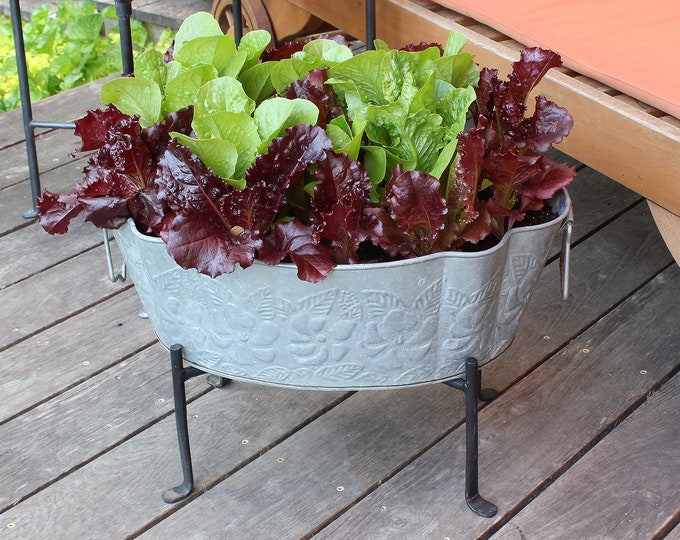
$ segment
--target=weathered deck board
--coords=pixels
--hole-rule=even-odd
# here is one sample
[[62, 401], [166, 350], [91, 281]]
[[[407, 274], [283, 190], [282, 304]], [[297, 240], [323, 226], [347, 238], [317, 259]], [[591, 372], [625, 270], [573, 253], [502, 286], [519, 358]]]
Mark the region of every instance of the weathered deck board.
[[[0, 509], [7, 509], [14, 501], [21, 500], [42, 487], [124, 440], [136, 431], [144, 428], [172, 410], [172, 394], [168, 387], [169, 363], [162, 361], [167, 357], [161, 345], [155, 345], [66, 391], [49, 401], [0, 426], [0, 437], [7, 455], [0, 463], [0, 475], [4, 480], [4, 488], [0, 496]], [[48, 461], [41, 450], [45, 443], [45, 433], [50, 433], [50, 443], [53, 449]], [[24, 427], [25, 423], [33, 426], [29, 433]]]
[[[157, 519], [175, 511], [177, 507], [163, 503], [160, 496], [163, 489], [177, 484], [180, 478], [173, 418], [166, 418], [59, 481], [47, 487], [26, 501], [11, 508], [3, 516], [4, 522], [13, 522], [23, 538], [38, 538], [48, 530], [50, 538], [73, 538], [84, 531], [93, 538], [122, 538], [140, 529], [152, 526]], [[338, 393], [294, 391], [251, 386], [243, 383], [237, 383], [220, 391], [212, 391], [189, 406], [196, 463], [194, 469], [200, 488], [248, 462], [276, 442], [334, 404], [338, 397]], [[166, 379], [167, 393], [171, 387]]]
[[680, 500], [680, 444], [680, 380], [676, 377], [655, 394], [579, 462], [544, 492], [538, 499], [507, 524], [497, 537], [505, 539], [522, 538], [548, 538], [554, 530], [569, 530], [575, 538], [585, 538], [594, 531], [611, 538], [652, 538], [665, 532]]
[[0, 321], [0, 351], [11, 345], [68, 317], [72, 316], [121, 292], [121, 287], [109, 281], [105, 268], [105, 257], [103, 247], [98, 247], [53, 267], [48, 271], [37, 274], [10, 287], [0, 290], [0, 304], [5, 312], [12, 315]]
[[[76, 385], [147, 347], [156, 341], [149, 322], [139, 318], [136, 313], [141, 305], [134, 289], [129, 289], [98, 305], [65, 320], [0, 353], [0, 393], [3, 397], [3, 406], [0, 410], [0, 425], [19, 413], [26, 411]], [[97, 347], [93, 350], [92, 341], [93, 328], [96, 332]]]
[[[0, 290], [75, 256], [103, 243], [103, 232], [80, 220], [74, 222], [69, 228], [71, 235], [57, 235], [51, 236], [44, 231], [37, 222], [28, 223], [11, 235], [0, 236], [0, 260], [4, 261], [0, 269]], [[28, 251], [25, 246], [32, 246]]]
[[[31, 222], [22, 218], [22, 214], [32, 207], [30, 184], [27, 180], [0, 190], [0, 235], [28, 226]], [[41, 174], [42, 189], [47, 189], [54, 192], [61, 192], [71, 189], [75, 183], [82, 180], [82, 168], [85, 163], [84, 158], [82, 158], [55, 168]]]
[[[413, 464], [360, 502], [321, 534], [321, 538], [352, 537], [360, 533], [368, 538], [471, 537], [493, 531], [493, 525], [531, 500], [543, 483], [552, 478], [626, 414], [632, 404], [644, 399], [648, 392], [679, 368], [680, 335], [677, 331], [676, 307], [680, 297], [680, 271], [675, 267], [651, 282], [558, 354], [555, 359], [543, 365], [480, 412], [480, 483], [482, 494], [500, 506], [499, 516], [486, 522], [469, 513], [461, 513], [462, 501], [455, 495], [463, 488], [460, 475], [451, 478], [449, 468], [440, 465], [454, 462], [459, 468], [464, 442], [462, 430], [457, 430]], [[668, 282], [676, 283], [671, 297]], [[601, 507], [589, 508], [588, 515], [598, 511]], [[635, 538], [629, 532], [619, 537]], [[597, 476], [597, 470], [590, 469], [591, 475]]]
[[[212, 0], [135, 0], [132, 4], [132, 17], [141, 21], [164, 27], [173, 28], [178, 28], [183, 20], [193, 13], [200, 11], [211, 11]], [[114, 4], [113, 0], [96, 0], [96, 3], [99, 8], [105, 6]]]
[[[176, 536], [189, 539], [197, 529], [204, 538], [261, 538], [265, 531], [279, 529], [286, 538], [303, 538], [365, 494], [421, 448], [434, 443], [438, 436], [460, 424], [464, 400], [462, 393], [443, 385], [429, 387], [375, 392], [359, 392], [325, 415], [220, 484], [151, 530], [148, 538]], [[346, 538], [371, 537], [357, 531]]]
[[[99, 97], [101, 85], [108, 79], [102, 79], [35, 102], [32, 105], [33, 118], [37, 121], [62, 122], [71, 122], [83, 116], [88, 109], [99, 106], [100, 102]], [[20, 108], [0, 115], [0, 149], [13, 145], [20, 141], [24, 140], [22, 114]]]

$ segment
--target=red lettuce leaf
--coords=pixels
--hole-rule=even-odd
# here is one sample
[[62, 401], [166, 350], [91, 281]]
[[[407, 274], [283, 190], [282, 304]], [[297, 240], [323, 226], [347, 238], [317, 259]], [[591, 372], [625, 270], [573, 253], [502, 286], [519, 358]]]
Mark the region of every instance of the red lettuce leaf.
[[477, 217], [469, 224], [465, 227], [460, 236], [460, 241], [469, 242], [473, 244], [477, 244], [486, 238], [492, 233], [493, 227], [493, 222], [492, 217], [488, 209], [488, 201], [482, 200], [476, 200], [476, 209]]
[[517, 186], [517, 191], [521, 197], [520, 211], [524, 212], [530, 210], [540, 210], [543, 206], [544, 201], [551, 198], [556, 194], [558, 190], [568, 185], [574, 178], [576, 171], [574, 167], [570, 167], [564, 163], [557, 163], [546, 155], [542, 155], [537, 162], [535, 166], [536, 171], [532, 176], [520, 185]]
[[[163, 216], [163, 207], [155, 195], [154, 177], [156, 173], [156, 157], [146, 143], [142, 128], [137, 120], [121, 113], [112, 107], [102, 111], [91, 111], [80, 125], [82, 129], [89, 125], [95, 131], [81, 135], [85, 137], [83, 148], [97, 148], [90, 156], [84, 169], [85, 179], [70, 192], [60, 197], [45, 191], [38, 205], [41, 225], [49, 232], [66, 232], [70, 219], [82, 212], [84, 219], [101, 228], [119, 228], [129, 217], [133, 217], [143, 232], [151, 232], [157, 228]], [[91, 122], [100, 122], [96, 128]]]
[[313, 102], [319, 110], [317, 125], [325, 129], [327, 123], [334, 118], [342, 115], [339, 100], [332, 87], [325, 84], [328, 68], [311, 70], [303, 79], [293, 82], [286, 88], [285, 95], [288, 99], [302, 98]]
[[191, 135], [192, 131], [191, 123], [192, 125], [194, 111], [193, 105], [165, 115], [162, 121], [146, 128], [142, 132], [142, 136], [145, 142], [154, 156], [160, 157], [163, 153], [172, 139], [169, 134], [171, 132], [178, 132], [187, 135]]
[[546, 99], [544, 96], [537, 96], [535, 113], [531, 117], [527, 135], [526, 143], [535, 151], [540, 153], [545, 152], [550, 149], [552, 145], [560, 142], [566, 137], [573, 127], [573, 118], [568, 114], [567, 110]]
[[194, 155], [186, 148], [172, 142], [158, 163], [159, 175], [157, 179], [160, 197], [164, 199], [174, 214], [168, 214], [164, 220], [160, 235], [167, 245], [168, 252], [182, 268], [195, 268], [200, 272], [214, 277], [221, 274], [233, 272], [237, 263], [245, 268], [251, 265], [256, 251], [261, 244], [258, 231], [248, 230], [248, 201], [245, 193], [240, 192], [215, 175]]
[[[472, 188], [472, 178], [489, 181], [492, 185], [484, 194], [485, 202], [474, 201], [476, 212], [482, 209], [491, 217], [490, 232], [500, 238], [515, 221], [524, 219], [524, 211], [542, 208], [545, 199], [552, 197], [557, 190], [570, 182], [575, 171], [565, 165], [559, 166], [541, 155], [565, 137], [573, 126], [573, 119], [565, 110], [541, 96], [537, 96], [535, 111], [531, 117], [526, 116], [526, 99], [548, 70], [563, 65], [557, 53], [539, 48], [523, 49], [519, 62], [513, 63], [513, 71], [506, 81], [499, 81], [496, 70], [482, 69], [477, 92], [477, 98], [472, 111], [478, 126], [473, 131], [478, 147], [474, 154], [477, 158], [472, 165], [466, 163], [472, 143], [467, 134], [461, 138], [460, 150], [462, 157], [455, 168], [458, 178], [454, 181], [452, 192], [461, 183], [467, 189]], [[478, 222], [463, 224], [459, 232], [463, 238], [472, 241], [472, 237], [481, 237], [489, 222], [485, 213]], [[465, 213], [462, 217], [470, 216], [471, 198], [462, 197]], [[483, 163], [479, 168], [480, 138], [485, 144]], [[449, 198], [449, 207], [457, 211], [456, 201]], [[446, 238], [451, 235], [448, 226]], [[472, 231], [464, 232], [471, 225]]]
[[175, 42], [173, 39], [173, 41], [164, 54], [163, 61], [163, 62], [167, 64], [174, 60], [174, 52]]
[[269, 228], [277, 212], [286, 202], [286, 193], [293, 184], [301, 180], [308, 167], [326, 158], [326, 153], [332, 149], [332, 143], [323, 129], [306, 125], [297, 125], [287, 129], [284, 136], [271, 141], [266, 154], [257, 156], [256, 160], [246, 171], [246, 190], [258, 190], [258, 197], [253, 200], [249, 210], [253, 226], [263, 230]]
[[274, 48], [268, 48], [261, 54], [260, 59], [262, 62], [271, 61], [277, 61], [291, 58], [294, 53], [302, 51], [305, 43], [302, 41], [287, 41], [282, 46]]
[[39, 220], [42, 227], [50, 234], [64, 234], [68, 232], [68, 227], [71, 220], [82, 212], [82, 208], [79, 202], [75, 191], [71, 191], [61, 194], [55, 194], [43, 189], [42, 196], [38, 199], [37, 208], [39, 212]]
[[407, 44], [399, 50], [403, 51], [412, 52], [417, 52], [426, 50], [432, 47], [437, 47], [440, 52], [440, 56], [442, 56], [444, 52], [442, 47], [440, 43], [434, 42], [428, 43], [422, 42], [418, 44]]
[[422, 255], [431, 252], [439, 233], [445, 226], [443, 217], [447, 212], [446, 199], [439, 193], [440, 183], [436, 178], [424, 172], [416, 171], [401, 172], [401, 167], [397, 166], [392, 172], [392, 176], [386, 188], [386, 201], [389, 208], [389, 214], [406, 236], [416, 255]]
[[481, 181], [487, 147], [483, 129], [478, 128], [459, 134], [458, 159], [455, 165], [455, 174], [450, 183], [448, 192], [447, 203], [452, 219], [465, 223], [471, 223], [478, 215], [474, 206]]
[[562, 65], [560, 55], [552, 51], [537, 47], [523, 49], [520, 54], [520, 60], [513, 63], [513, 72], [509, 76], [509, 87], [517, 103], [525, 103], [526, 99], [529, 94], [551, 68], [560, 68]]
[[275, 218], [286, 202], [286, 193], [291, 184], [301, 179], [307, 167], [325, 158], [332, 145], [324, 131], [317, 127], [298, 125], [288, 129], [285, 136], [272, 140], [266, 154], [258, 156], [255, 163], [246, 171], [246, 188], [238, 190], [213, 174], [190, 150], [174, 142], [169, 145], [159, 162], [157, 180], [159, 197], [167, 202], [174, 215], [164, 220], [161, 236], [167, 244], [169, 252], [182, 267], [192, 267], [211, 276], [233, 272], [237, 263], [245, 268], [252, 263], [256, 252], [262, 245], [262, 238], [270, 229]]
[[[485, 128], [486, 118], [481, 116], [480, 121], [481, 126], [467, 131], [459, 136], [458, 157], [454, 167], [454, 173], [450, 177], [448, 189], [446, 196], [447, 200], [448, 213], [443, 217], [445, 226], [438, 239], [438, 244], [441, 249], [445, 250], [458, 247], [463, 240], [477, 242], [490, 234], [491, 230], [490, 222], [487, 218], [485, 203], [479, 200], [478, 196], [483, 178], [483, 170], [488, 142], [484, 137], [490, 132]], [[480, 215], [480, 207], [485, 211], [484, 215]]]
[[227, 230], [223, 222], [207, 219], [204, 215], [197, 212], [189, 212], [184, 215], [170, 216], [168, 225], [161, 230], [161, 237], [167, 245], [167, 250], [179, 265], [186, 269], [195, 268], [200, 272], [213, 277], [234, 271], [237, 263], [245, 269], [253, 263], [255, 250], [260, 247], [261, 243], [260, 239], [254, 239], [249, 231], [243, 231], [235, 227], [232, 232]]
[[367, 240], [384, 250], [391, 258], [408, 258], [414, 256], [413, 250], [404, 233], [390, 215], [387, 209], [379, 207], [369, 207], [364, 210], [363, 217], [364, 229], [367, 233]]
[[[518, 154], [514, 148], [505, 152], [491, 151], [487, 157], [484, 170], [485, 176], [493, 183], [493, 197], [487, 201], [487, 209], [493, 218], [492, 231], [496, 237], [501, 238], [507, 229], [516, 221], [521, 221], [524, 217], [524, 213], [515, 209], [517, 205], [517, 187], [531, 178], [538, 173], [535, 166], [540, 156], [532, 154], [530, 155]], [[509, 222], [504, 218], [510, 218]]]
[[262, 247], [258, 251], [258, 257], [267, 264], [276, 265], [288, 255], [298, 270], [297, 276], [303, 280], [314, 283], [322, 281], [335, 266], [332, 254], [332, 250], [328, 247], [321, 243], [319, 236], [312, 225], [306, 225], [297, 220], [287, 222], [277, 223], [269, 234], [264, 238]]
[[109, 105], [106, 109], [89, 110], [84, 117], [75, 121], [75, 127], [74, 134], [80, 137], [82, 142], [79, 152], [84, 152], [98, 149], [105, 144], [109, 137], [108, 133], [111, 128], [115, 129], [122, 122], [129, 119], [130, 117], [121, 112], [113, 105]]
[[344, 154], [340, 155], [328, 151], [328, 157], [316, 165], [314, 177], [322, 181], [315, 186], [311, 203], [313, 211], [313, 218], [320, 237], [329, 240], [333, 249], [335, 258], [338, 263], [358, 263], [357, 252], [359, 245], [367, 236], [362, 226], [362, 210], [370, 204], [371, 181], [368, 174], [358, 161], [349, 158]]

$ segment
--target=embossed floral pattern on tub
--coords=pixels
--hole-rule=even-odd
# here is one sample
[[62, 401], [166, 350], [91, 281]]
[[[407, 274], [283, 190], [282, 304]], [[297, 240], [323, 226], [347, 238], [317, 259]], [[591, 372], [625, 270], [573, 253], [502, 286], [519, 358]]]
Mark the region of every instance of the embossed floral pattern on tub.
[[290, 344], [286, 348], [296, 362], [305, 365], [319, 366], [341, 362], [350, 350], [349, 342], [353, 337], [353, 332], [357, 324], [357, 320], [338, 319], [331, 319], [321, 316], [315, 316], [311, 313], [299, 312], [291, 318]]
[[439, 311], [442, 284], [442, 280], [438, 279], [428, 287], [410, 304], [404, 301], [403, 297], [390, 291], [362, 291], [368, 317], [366, 328], [365, 347], [376, 364], [383, 369], [407, 369], [427, 356], [430, 351], [438, 329], [437, 318]]

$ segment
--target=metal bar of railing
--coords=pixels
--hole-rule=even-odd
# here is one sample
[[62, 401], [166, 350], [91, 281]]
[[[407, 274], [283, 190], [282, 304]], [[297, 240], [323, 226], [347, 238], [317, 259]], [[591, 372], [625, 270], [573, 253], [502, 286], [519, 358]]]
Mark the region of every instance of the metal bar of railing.
[[12, 24], [18, 77], [23, 122], [32, 199], [32, 209], [24, 213], [23, 218], [30, 219], [37, 217], [37, 200], [40, 193], [40, 184], [35, 137], [27, 69], [21, 14], [19, 0], [10, 0], [10, 15]]
[[237, 45], [239, 44], [243, 34], [243, 22], [241, 6], [241, 0], [232, 0], [232, 12], [234, 35], [234, 39]]
[[115, 4], [116, 14], [118, 18], [119, 26], [123, 73], [131, 75], [134, 71], [134, 66], [131, 31], [130, 22], [132, 11], [131, 0], [115, 0]]
[[365, 9], [366, 34], [365, 41], [366, 49], [371, 50], [375, 48], [374, 42], [376, 38], [376, 13], [375, 0], [366, 0]]

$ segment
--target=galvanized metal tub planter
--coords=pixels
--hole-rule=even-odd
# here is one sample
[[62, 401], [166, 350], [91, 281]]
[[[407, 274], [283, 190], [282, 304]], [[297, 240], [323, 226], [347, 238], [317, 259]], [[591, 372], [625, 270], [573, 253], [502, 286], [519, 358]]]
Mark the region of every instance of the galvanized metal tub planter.
[[260, 263], [214, 279], [192, 270], [183, 270], [168, 255], [162, 240], [141, 235], [131, 221], [114, 233], [142, 301], [160, 341], [168, 347], [176, 343], [183, 345], [185, 361], [198, 368], [224, 377], [278, 386], [323, 389], [368, 389], [404, 387], [444, 381], [464, 374], [466, 358], [473, 356], [482, 364], [499, 355], [510, 343], [554, 239], [570, 211], [570, 200], [564, 189], [549, 204], [558, 217], [545, 224], [511, 229], [497, 246], [479, 253], [447, 252], [396, 262], [337, 266], [324, 281], [314, 284], [298, 280], [294, 265], [268, 266]]
[[158, 338], [170, 350], [176, 423], [183, 476], [182, 484], [164, 491], [163, 499], [170, 504], [181, 500], [192, 492], [194, 481], [187, 420], [185, 380], [202, 373], [217, 375], [215, 387], [233, 379], [278, 386], [334, 390], [397, 388], [441, 382], [466, 393], [466, 440], [465, 499], [470, 509], [484, 517], [496, 515], [497, 507], [478, 493], [478, 400], [484, 399], [479, 366], [501, 353], [510, 343], [559, 229], [571, 225], [571, 202], [564, 188], [548, 203], [557, 218], [543, 224], [511, 229], [496, 247], [476, 253], [446, 252], [398, 262], [338, 266], [322, 283], [312, 284], [298, 279], [295, 265], [267, 266], [261, 263], [214, 279], [193, 270], [182, 270], [168, 254], [161, 239], [141, 235], [131, 220], [114, 234]]

